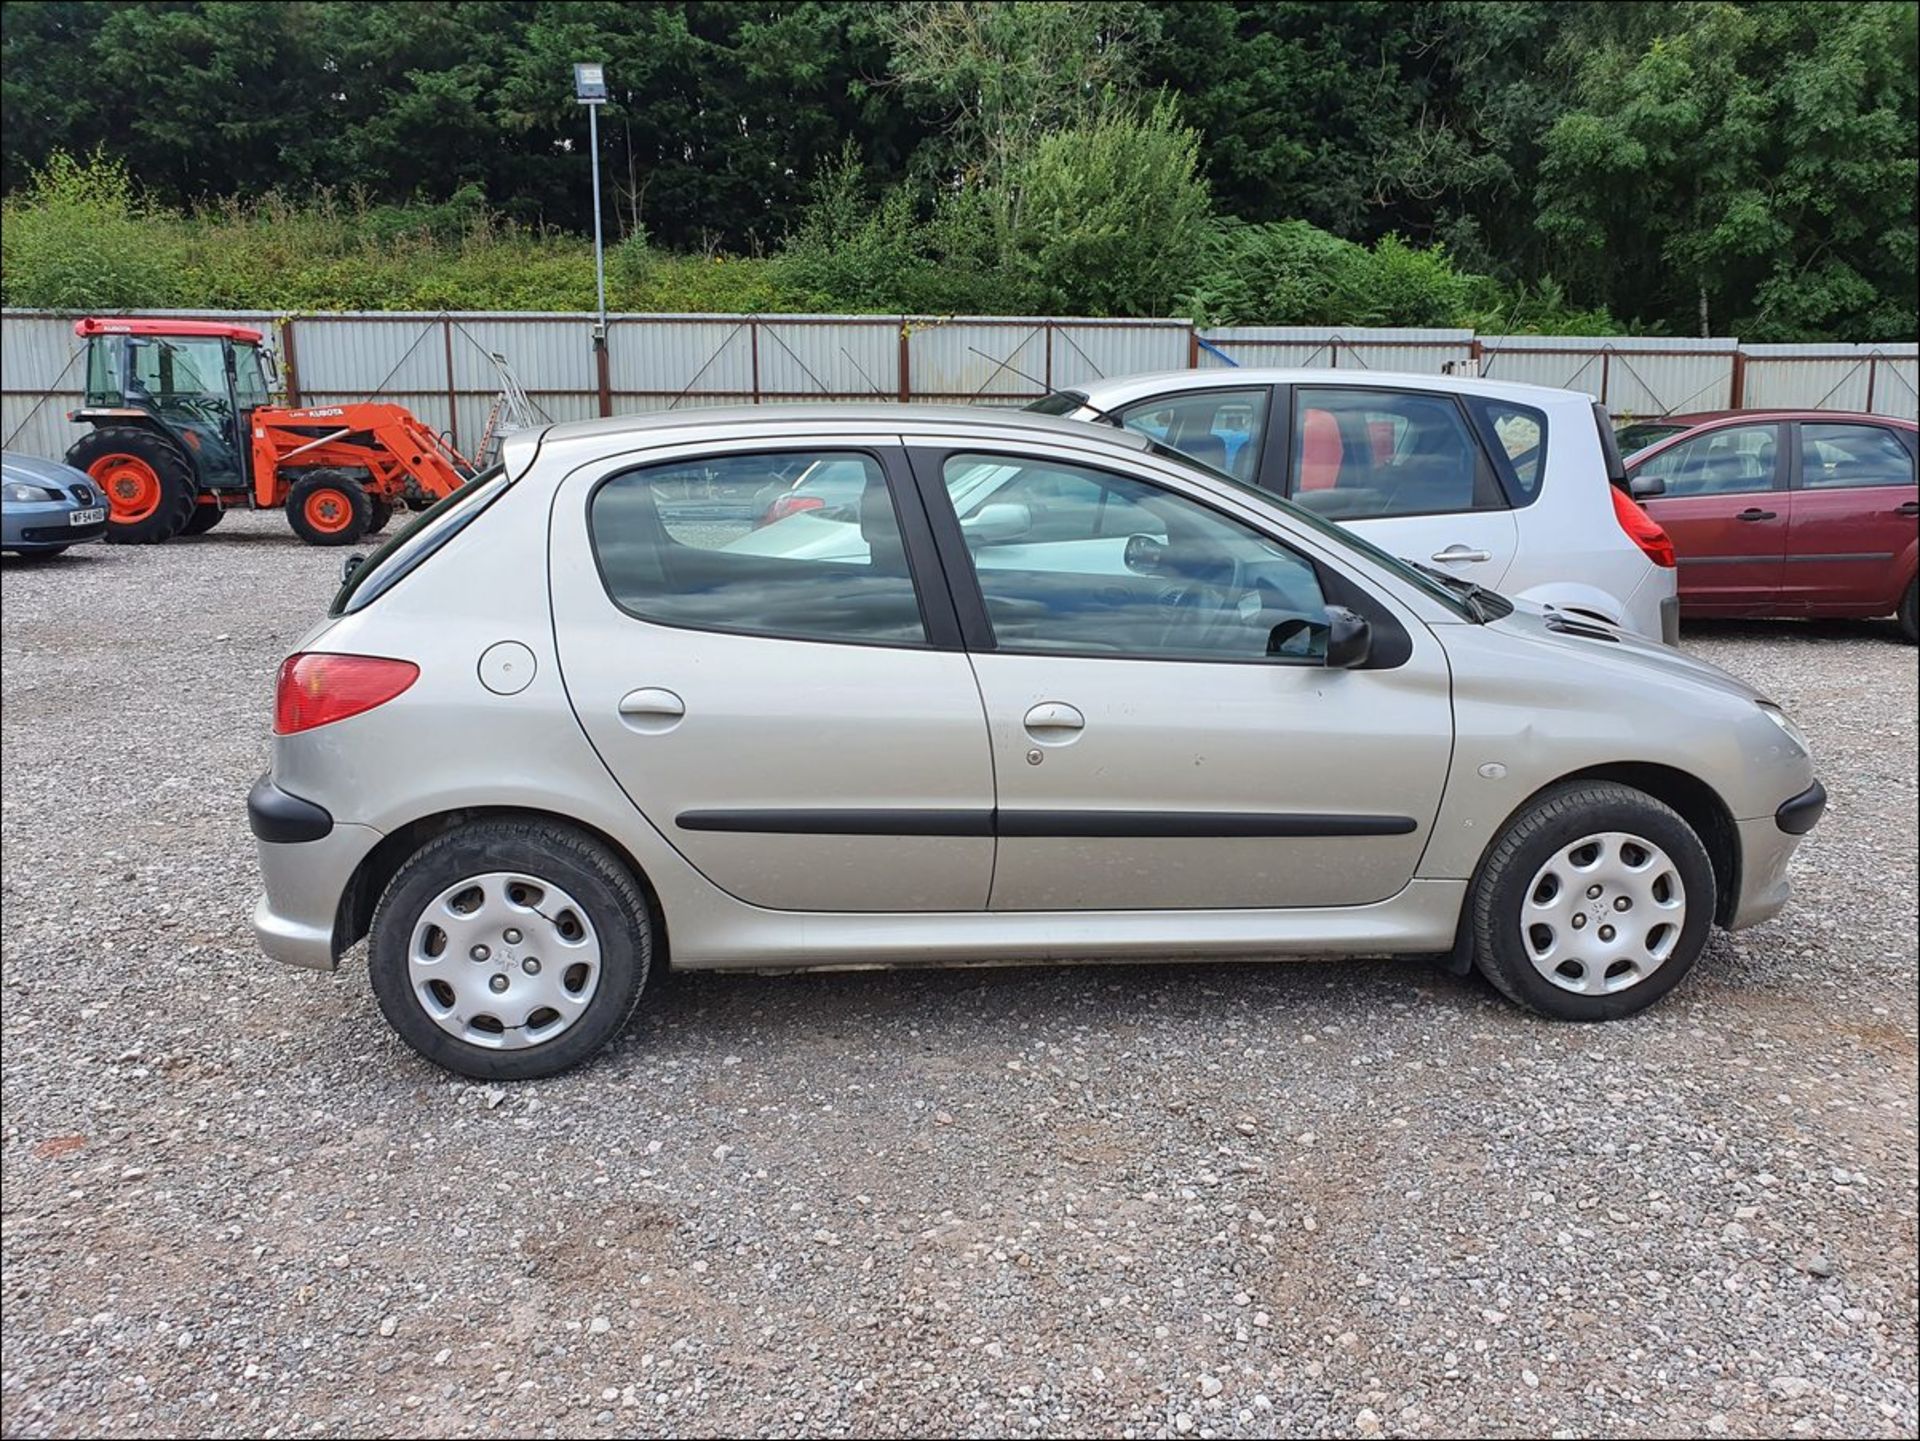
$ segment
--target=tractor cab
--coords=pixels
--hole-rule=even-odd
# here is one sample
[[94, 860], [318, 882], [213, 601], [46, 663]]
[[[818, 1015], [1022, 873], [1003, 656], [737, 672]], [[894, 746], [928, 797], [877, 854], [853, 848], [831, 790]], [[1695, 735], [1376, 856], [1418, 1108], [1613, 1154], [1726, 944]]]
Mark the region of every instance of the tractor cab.
[[235, 325], [185, 320], [132, 320], [88, 318], [76, 323], [76, 334], [87, 340], [86, 404], [70, 418], [99, 425], [150, 426], [175, 442], [193, 469], [196, 491], [245, 491], [250, 485], [249, 419], [253, 410], [271, 403], [271, 361], [259, 331]]

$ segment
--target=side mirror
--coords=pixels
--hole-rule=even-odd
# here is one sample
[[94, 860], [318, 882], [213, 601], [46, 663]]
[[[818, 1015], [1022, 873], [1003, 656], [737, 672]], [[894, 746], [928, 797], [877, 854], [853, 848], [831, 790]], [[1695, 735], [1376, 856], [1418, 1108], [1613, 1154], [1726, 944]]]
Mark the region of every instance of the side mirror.
[[1629, 482], [1629, 495], [1636, 500], [1653, 498], [1664, 495], [1666, 491], [1665, 480], [1657, 476], [1633, 476]]
[[1353, 668], [1363, 665], [1371, 655], [1371, 623], [1364, 617], [1344, 607], [1330, 605], [1327, 609], [1328, 629], [1324, 664], [1329, 668]]
[[977, 544], [1005, 543], [1023, 538], [1031, 532], [1033, 525], [1032, 511], [1028, 505], [1018, 502], [999, 502], [988, 504], [961, 522], [963, 533], [967, 539]]
[[341, 569], [341, 582], [343, 586], [350, 582], [357, 569], [367, 560], [367, 555], [363, 553], [351, 553], [343, 559]]

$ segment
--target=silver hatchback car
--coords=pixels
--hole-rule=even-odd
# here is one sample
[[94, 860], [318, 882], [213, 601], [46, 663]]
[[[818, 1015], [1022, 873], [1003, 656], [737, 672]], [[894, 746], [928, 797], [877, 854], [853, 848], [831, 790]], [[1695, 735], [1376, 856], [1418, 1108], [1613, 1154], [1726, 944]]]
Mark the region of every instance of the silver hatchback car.
[[[427, 512], [351, 572], [331, 610], [280, 670], [272, 766], [248, 800], [266, 884], [254, 925], [269, 956], [325, 969], [364, 936], [381, 1010], [421, 1054], [465, 1075], [517, 1079], [557, 1072], [598, 1050], [637, 1006], [649, 968], [792, 969], [1117, 959], [1446, 954], [1549, 1017], [1595, 1021], [1637, 1012], [1683, 979], [1714, 925], [1751, 926], [1784, 905], [1789, 856], [1826, 804], [1804, 740], [1781, 710], [1734, 678], [1667, 648], [1413, 567], [1310, 512], [1206, 470], [1148, 437], [1049, 417], [959, 408], [813, 406], [682, 413], [553, 427], [509, 438], [500, 467]], [[842, 504], [767, 514], [767, 487], [821, 464], [865, 477]]]

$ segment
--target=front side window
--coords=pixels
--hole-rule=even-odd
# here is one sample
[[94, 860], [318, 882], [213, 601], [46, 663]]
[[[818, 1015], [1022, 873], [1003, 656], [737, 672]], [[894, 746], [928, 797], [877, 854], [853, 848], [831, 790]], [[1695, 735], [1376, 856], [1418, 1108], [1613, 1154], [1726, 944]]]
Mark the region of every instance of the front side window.
[[237, 404], [244, 409], [267, 405], [271, 397], [259, 350], [252, 345], [236, 344], [233, 349], [235, 394]]
[[1774, 490], [1779, 427], [1772, 425], [1719, 427], [1678, 443], [1643, 462], [1635, 471], [1635, 479], [1658, 479], [1664, 483], [1666, 497], [1731, 494]]
[[[863, 453], [810, 451], [716, 456], [660, 463], [619, 473], [597, 487], [589, 504], [591, 544], [610, 598], [637, 618], [669, 625], [816, 641], [919, 645], [927, 639], [890, 490], [879, 460]], [[821, 503], [802, 507], [780, 503], [798, 490]]]
[[1851, 423], [1806, 423], [1801, 426], [1802, 454], [1801, 458], [1802, 486], [1815, 489], [1914, 485], [1915, 479], [1914, 460], [1896, 436], [1881, 426]]
[[1146, 435], [1243, 482], [1253, 483], [1266, 428], [1269, 391], [1264, 387], [1248, 389], [1195, 391], [1154, 398], [1125, 407], [1117, 413], [1125, 427]]
[[179, 338], [136, 336], [129, 341], [132, 356], [130, 385], [145, 391], [147, 396], [163, 406], [181, 401], [214, 404], [224, 411], [227, 401], [223, 342], [217, 338]]
[[1458, 405], [1447, 395], [1340, 388], [1302, 387], [1295, 392], [1296, 409], [1292, 461], [1292, 498], [1301, 505], [1336, 520], [1446, 513], [1503, 507], [1505, 500]]
[[943, 472], [999, 650], [1140, 658], [1317, 662], [1324, 654], [1327, 607], [1315, 566], [1284, 544], [1190, 499], [1141, 480], [1060, 462], [971, 453], [947, 458]]

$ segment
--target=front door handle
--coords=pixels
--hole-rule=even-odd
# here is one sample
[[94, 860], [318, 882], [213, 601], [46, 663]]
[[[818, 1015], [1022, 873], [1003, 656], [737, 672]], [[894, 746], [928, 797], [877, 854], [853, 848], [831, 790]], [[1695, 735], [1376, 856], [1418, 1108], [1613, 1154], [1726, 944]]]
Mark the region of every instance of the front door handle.
[[1082, 713], [1073, 706], [1060, 702], [1042, 702], [1029, 709], [1023, 718], [1023, 726], [1035, 739], [1064, 739], [1084, 729], [1085, 719]]
[[1455, 544], [1435, 553], [1430, 557], [1433, 561], [1448, 564], [1482, 563], [1491, 561], [1493, 557], [1490, 551], [1482, 549], [1474, 549], [1463, 545]]
[[1770, 520], [1778, 517], [1776, 512], [1755, 507], [1751, 507], [1740, 512], [1736, 517], [1737, 520], [1751, 522]]

